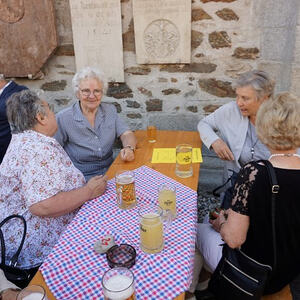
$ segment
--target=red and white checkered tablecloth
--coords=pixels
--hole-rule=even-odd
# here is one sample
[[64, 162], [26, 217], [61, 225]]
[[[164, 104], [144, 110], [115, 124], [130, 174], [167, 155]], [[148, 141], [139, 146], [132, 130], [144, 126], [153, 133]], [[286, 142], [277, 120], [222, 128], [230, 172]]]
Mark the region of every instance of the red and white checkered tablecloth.
[[[117, 244], [127, 243], [135, 247], [137, 252], [136, 263], [131, 269], [134, 274], [137, 299], [172, 299], [188, 289], [191, 282], [196, 232], [197, 200], [197, 193], [191, 189], [148, 167], [142, 166], [134, 171], [136, 180], [136, 192], [138, 200], [138, 206], [129, 210], [122, 210], [117, 207], [116, 200], [115, 183], [113, 179], [108, 182], [107, 190], [105, 194], [98, 198], [88, 202], [83, 206], [62, 235], [59, 241], [41, 267], [41, 271], [47, 285], [57, 300], [103, 299], [101, 280], [105, 270], [109, 268], [105, 254], [97, 254], [93, 249], [94, 242], [107, 234], [112, 234]], [[139, 249], [139, 227], [138, 208], [141, 203], [157, 203], [158, 186], [162, 183], [172, 183], [176, 185], [177, 210], [177, 217], [173, 222], [165, 236], [165, 245], [163, 251], [158, 254], [146, 254]]]

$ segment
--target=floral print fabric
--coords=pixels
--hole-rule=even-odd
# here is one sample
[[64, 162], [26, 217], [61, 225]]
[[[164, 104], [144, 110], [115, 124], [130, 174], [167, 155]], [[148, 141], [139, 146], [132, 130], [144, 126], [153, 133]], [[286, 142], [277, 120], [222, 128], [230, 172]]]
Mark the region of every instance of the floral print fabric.
[[[30, 268], [40, 264], [49, 253], [57, 241], [65, 227], [72, 219], [77, 211], [58, 217], [41, 217], [32, 215], [29, 210], [30, 206], [41, 201], [51, 197], [62, 191], [68, 191], [82, 186], [85, 182], [83, 175], [73, 164], [63, 149], [55, 139], [31, 130], [22, 133], [14, 134], [6, 154], [0, 167], [0, 221], [9, 215], [16, 214], [23, 215], [27, 223], [27, 233], [24, 245], [18, 260], [18, 265], [22, 268]], [[6, 245], [6, 254], [8, 260], [16, 251], [22, 236], [22, 229], [21, 222], [15, 219], [10, 221], [3, 228]]]

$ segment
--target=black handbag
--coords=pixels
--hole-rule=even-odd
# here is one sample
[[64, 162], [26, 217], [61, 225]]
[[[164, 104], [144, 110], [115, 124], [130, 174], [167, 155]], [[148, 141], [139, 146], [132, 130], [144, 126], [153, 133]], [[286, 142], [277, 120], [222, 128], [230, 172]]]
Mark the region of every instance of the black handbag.
[[[21, 269], [17, 267], [18, 258], [22, 249], [25, 240], [27, 229], [26, 221], [23, 216], [17, 215], [11, 215], [4, 219], [0, 224], [0, 230], [1, 252], [1, 260], [0, 267], [3, 271], [7, 279], [15, 284], [19, 287], [22, 288], [26, 287], [37, 271], [38, 267], [33, 268], [29, 269]], [[21, 220], [23, 225], [23, 235], [19, 246], [15, 254], [11, 258], [7, 265], [5, 261], [6, 252], [4, 236], [1, 228], [5, 223], [14, 218]]]
[[223, 245], [222, 257], [216, 269], [213, 274], [209, 283], [209, 289], [215, 296], [219, 300], [259, 300], [263, 294], [264, 290], [272, 271], [276, 269], [277, 260], [276, 257], [276, 245], [275, 222], [275, 201], [279, 188], [275, 172], [271, 163], [268, 161], [257, 161], [262, 162], [267, 168], [271, 185], [272, 193], [271, 213], [272, 223], [274, 261], [273, 266], [266, 265], [256, 261], [238, 249], [232, 249], [226, 244]]

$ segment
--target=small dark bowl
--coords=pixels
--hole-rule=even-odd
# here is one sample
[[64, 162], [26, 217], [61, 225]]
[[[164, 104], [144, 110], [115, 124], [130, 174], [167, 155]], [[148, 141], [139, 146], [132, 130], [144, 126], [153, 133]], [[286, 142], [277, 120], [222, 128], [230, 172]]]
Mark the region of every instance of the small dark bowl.
[[125, 267], [129, 269], [130, 268], [135, 264], [136, 254], [136, 250], [131, 245], [127, 244], [121, 244], [120, 246], [116, 245], [112, 247], [107, 251], [106, 255], [108, 263], [111, 268], [118, 267]]

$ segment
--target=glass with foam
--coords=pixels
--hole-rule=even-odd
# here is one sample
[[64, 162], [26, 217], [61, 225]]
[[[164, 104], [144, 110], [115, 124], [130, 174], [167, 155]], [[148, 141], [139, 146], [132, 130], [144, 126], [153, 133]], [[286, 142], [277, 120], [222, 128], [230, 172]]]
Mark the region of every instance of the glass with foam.
[[121, 170], [116, 172], [115, 178], [116, 188], [117, 198], [117, 202], [118, 206], [122, 209], [129, 209], [135, 206], [136, 204], [135, 180], [135, 179], [133, 171]]
[[38, 285], [29, 285], [21, 291], [20, 292], [17, 297], [17, 300], [48, 300], [46, 293], [43, 287]]
[[134, 277], [133, 273], [129, 269], [121, 267], [116, 267], [105, 272], [102, 278], [102, 285], [104, 297], [105, 300], [135, 300], [136, 298], [135, 296]]

